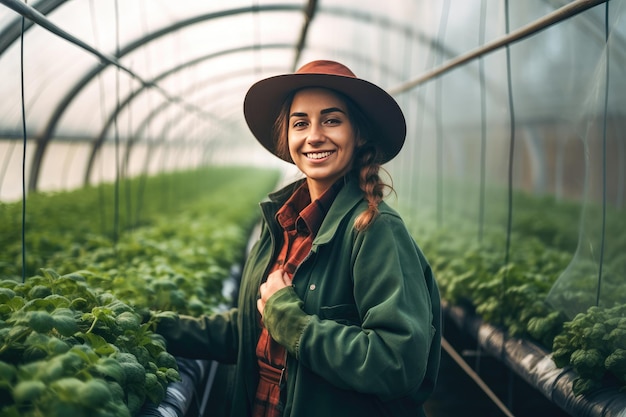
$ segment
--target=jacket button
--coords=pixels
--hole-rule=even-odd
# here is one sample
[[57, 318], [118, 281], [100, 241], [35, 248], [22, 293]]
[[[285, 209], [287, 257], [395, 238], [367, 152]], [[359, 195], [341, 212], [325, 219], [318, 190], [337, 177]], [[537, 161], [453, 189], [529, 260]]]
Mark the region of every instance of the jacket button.
[[309, 288], [311, 291], [315, 290], [316, 286], [315, 284], [311, 284]]

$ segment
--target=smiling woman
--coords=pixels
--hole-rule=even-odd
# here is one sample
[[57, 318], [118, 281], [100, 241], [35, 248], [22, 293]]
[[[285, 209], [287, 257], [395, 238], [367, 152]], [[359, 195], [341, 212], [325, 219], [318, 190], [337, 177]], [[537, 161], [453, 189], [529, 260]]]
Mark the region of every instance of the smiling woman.
[[270, 195], [269, 200], [262, 203], [263, 225], [261, 236], [249, 255], [243, 273], [237, 309], [224, 314], [201, 318], [181, 317], [174, 323], [164, 323], [158, 330], [167, 338], [169, 349], [177, 355], [199, 358], [226, 358], [237, 363], [231, 415], [260, 417], [341, 415], [346, 416], [424, 416], [423, 404], [433, 391], [439, 367], [441, 334], [439, 293], [430, 266], [396, 211], [382, 201], [385, 185], [378, 175], [381, 165], [394, 157], [401, 149], [406, 131], [404, 116], [394, 99], [374, 84], [357, 78], [347, 67], [332, 61], [313, 61], [294, 73], [262, 80], [250, 87], [243, 106], [248, 125], [261, 144], [275, 155], [295, 165], [306, 177]]

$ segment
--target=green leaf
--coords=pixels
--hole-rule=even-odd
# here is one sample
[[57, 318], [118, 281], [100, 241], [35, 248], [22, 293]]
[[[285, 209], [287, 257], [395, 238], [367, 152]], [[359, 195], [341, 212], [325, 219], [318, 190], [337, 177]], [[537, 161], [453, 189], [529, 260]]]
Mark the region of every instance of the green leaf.
[[31, 381], [23, 381], [18, 383], [13, 390], [13, 397], [16, 403], [20, 404], [27, 403], [31, 403], [38, 399], [41, 395], [46, 389], [46, 385], [42, 381], [35, 380]]
[[114, 359], [110, 357], [103, 357], [95, 364], [94, 368], [101, 376], [110, 378], [116, 381], [119, 385], [124, 385], [126, 381], [126, 376], [124, 370], [120, 364]]
[[52, 315], [54, 327], [62, 336], [69, 337], [75, 335], [79, 330], [78, 324], [75, 318], [62, 314], [54, 314]]
[[93, 333], [81, 333], [80, 336], [82, 338], [89, 344], [95, 353], [102, 356], [110, 355], [116, 351], [115, 347], [104, 339], [103, 337]]
[[42, 333], [46, 333], [50, 331], [53, 327], [55, 323], [53, 317], [46, 311], [30, 311], [29, 314], [29, 324], [31, 328], [37, 332]]

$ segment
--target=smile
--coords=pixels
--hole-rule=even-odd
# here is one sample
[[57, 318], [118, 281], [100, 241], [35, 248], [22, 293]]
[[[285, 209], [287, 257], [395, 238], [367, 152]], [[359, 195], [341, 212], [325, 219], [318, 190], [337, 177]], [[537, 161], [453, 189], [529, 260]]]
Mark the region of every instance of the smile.
[[319, 152], [305, 153], [304, 155], [309, 159], [322, 159], [327, 157], [331, 155], [335, 151], [326, 151], [324, 152]]

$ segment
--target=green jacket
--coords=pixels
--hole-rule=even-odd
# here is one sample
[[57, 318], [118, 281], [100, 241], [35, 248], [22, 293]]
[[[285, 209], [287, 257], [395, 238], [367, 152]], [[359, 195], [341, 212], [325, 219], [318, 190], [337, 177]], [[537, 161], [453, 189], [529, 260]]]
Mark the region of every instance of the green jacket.
[[[264, 323], [273, 338], [288, 349], [285, 416], [303, 417], [350, 416], [423, 416], [422, 405], [434, 388], [439, 366], [441, 331], [439, 294], [431, 269], [397, 213], [384, 202], [379, 205], [380, 214], [364, 232], [358, 232], [353, 228], [354, 220], [368, 206], [355, 180], [349, 180], [336, 197], [314, 241], [309, 255], [295, 272], [292, 286], [280, 290], [267, 301], [264, 313]], [[178, 323], [165, 323], [157, 330], [168, 339], [168, 350], [175, 355], [238, 363], [231, 416], [249, 416], [258, 380], [255, 348], [260, 332], [256, 301], [260, 284], [266, 278], [277, 248], [281, 246], [282, 233], [274, 218], [276, 212], [301, 182], [296, 182], [271, 195], [269, 201], [261, 203], [263, 222], [260, 238], [253, 247], [244, 267], [237, 308], [225, 313], [197, 319], [182, 316]]]

